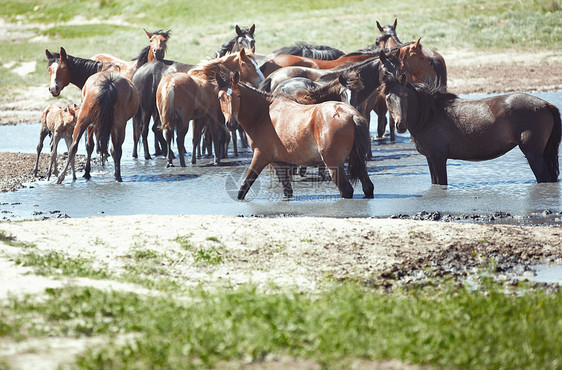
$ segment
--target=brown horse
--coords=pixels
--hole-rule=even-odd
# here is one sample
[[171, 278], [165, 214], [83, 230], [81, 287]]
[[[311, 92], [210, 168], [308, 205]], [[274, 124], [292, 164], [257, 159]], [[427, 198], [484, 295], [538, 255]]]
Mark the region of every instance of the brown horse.
[[[247, 134], [253, 153], [252, 163], [238, 192], [239, 201], [244, 198], [257, 177], [268, 164], [272, 163], [282, 184], [285, 198], [292, 197], [290, 164], [305, 165], [326, 165], [334, 182], [343, 198], [353, 198], [353, 188], [350, 181], [361, 180], [365, 197], [372, 198], [374, 187], [368, 175], [365, 162], [370, 140], [365, 121], [355, 109], [346, 103], [329, 101], [321, 104], [303, 105], [282, 96], [275, 97], [239, 83], [239, 73], [228, 75], [220, 73], [216, 77], [218, 99], [228, 127], [231, 131], [241, 124]], [[345, 174], [344, 163], [349, 157], [349, 180]]]
[[368, 52], [362, 53], [358, 52], [344, 55], [334, 60], [325, 60], [315, 59], [293, 55], [284, 54], [276, 56], [264, 63], [260, 68], [266, 77], [278, 69], [291, 66], [298, 66], [319, 69], [330, 69], [342, 66], [348, 63], [356, 63], [371, 58], [377, 54], [373, 52]]
[[447, 185], [446, 159], [486, 160], [498, 157], [518, 146], [526, 157], [531, 168], [538, 182], [556, 182], [559, 174], [558, 151], [561, 138], [561, 120], [559, 110], [553, 105], [539, 98], [524, 93], [516, 93], [473, 100], [459, 99], [456, 95], [447, 93], [443, 87], [434, 87], [424, 84], [410, 84], [404, 74], [400, 78], [388, 77], [385, 82], [384, 91], [390, 112], [397, 124], [397, 131], [401, 133], [409, 130], [418, 151], [427, 158], [433, 184]]
[[[79, 107], [75, 104], [64, 108], [54, 105], [46, 107], [42, 113], [40, 135], [39, 142], [37, 146], [37, 155], [36, 162], [32, 175], [37, 176], [40, 155], [43, 145], [44, 140], [47, 135], [51, 136], [51, 150], [50, 163], [47, 175], [47, 180], [49, 180], [52, 172], [56, 176], [58, 176], [58, 169], [56, 161], [58, 143], [63, 138], [66, 142], [67, 148], [70, 148], [72, 140], [72, 134], [77, 121], [77, 117], [79, 112]], [[71, 164], [73, 179], [76, 179], [74, 161]]]
[[[116, 181], [122, 182], [120, 167], [120, 162], [122, 154], [122, 146], [125, 136], [126, 123], [134, 115], [138, 108], [138, 97], [131, 81], [119, 73], [105, 71], [92, 75], [86, 82], [82, 91], [82, 102], [78, 119], [73, 134], [73, 140], [69, 152], [69, 156], [64, 169], [58, 178], [57, 183], [62, 183], [69, 165], [74, 160], [78, 147], [78, 143], [85, 130], [91, 126], [97, 138], [97, 146], [103, 160], [108, 154], [108, 145], [110, 137], [112, 142], [111, 152], [114, 162], [114, 174]], [[90, 161], [93, 148], [93, 137], [89, 131], [87, 147], [87, 153], [88, 159], [84, 177], [90, 178]]]
[[[210, 82], [221, 65], [232, 71], [240, 71], [243, 79], [257, 86], [263, 80], [263, 76], [256, 63], [251, 52], [243, 48], [240, 52], [227, 55], [223, 57], [205, 62], [185, 73], [173, 73], [162, 78], [156, 94], [156, 100], [162, 126], [168, 149], [168, 166], [173, 166], [173, 153], [171, 149], [174, 129], [176, 133], [176, 138], [179, 155], [180, 165], [185, 168], [184, 147], [184, 140], [189, 127], [189, 121], [208, 117], [212, 137], [214, 144], [214, 163], [220, 163], [218, 129], [218, 120], [217, 115], [220, 109], [213, 87]], [[200, 140], [202, 125], [194, 128], [193, 143], [195, 149]], [[196, 162], [195, 150], [192, 154], [192, 163]]]
[[148, 37], [150, 44], [140, 52], [139, 56], [130, 61], [126, 61], [108, 54], [97, 54], [90, 58], [96, 61], [101, 61], [104, 65], [108, 67], [107, 70], [121, 73], [131, 80], [134, 72], [134, 71], [144, 64], [153, 60], [163, 60], [167, 48], [166, 44], [170, 36], [170, 30], [166, 31], [160, 30], [151, 33], [143, 29]]

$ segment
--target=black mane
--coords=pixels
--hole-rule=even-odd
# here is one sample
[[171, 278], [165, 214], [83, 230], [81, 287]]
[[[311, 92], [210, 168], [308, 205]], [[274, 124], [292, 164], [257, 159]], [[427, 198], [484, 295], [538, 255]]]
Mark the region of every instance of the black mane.
[[325, 45], [315, 45], [309, 44], [302, 42], [298, 42], [296, 45], [284, 47], [275, 50], [271, 53], [275, 56], [286, 54], [305, 57], [310, 58], [322, 60], [333, 60], [338, 58], [344, 55], [344, 52], [338, 49]]
[[429, 124], [436, 112], [443, 111], [453, 104], [453, 103], [460, 98], [455, 94], [448, 92], [445, 86], [437, 85], [439, 84], [415, 83], [407, 83], [407, 86], [414, 90], [421, 100], [420, 106], [422, 110], [420, 113], [419, 122], [420, 127], [424, 127], [425, 125]]
[[[214, 58], [218, 58], [223, 56], [230, 52], [232, 52], [234, 46], [237, 41], [238, 37], [241, 37], [238, 34], [230, 40], [222, 44], [221, 48], [215, 52], [214, 57]], [[240, 27], [240, 32], [245, 35], [250, 35], [253, 39], [253, 36], [251, 32], [249, 27]]]
[[[82, 89], [87, 79], [92, 75], [102, 70], [103, 62], [67, 55], [68, 64], [72, 74], [72, 78], [71, 82], [81, 89]], [[60, 53], [52, 53], [53, 59], [48, 58], [48, 67], [57, 60], [60, 60]]]

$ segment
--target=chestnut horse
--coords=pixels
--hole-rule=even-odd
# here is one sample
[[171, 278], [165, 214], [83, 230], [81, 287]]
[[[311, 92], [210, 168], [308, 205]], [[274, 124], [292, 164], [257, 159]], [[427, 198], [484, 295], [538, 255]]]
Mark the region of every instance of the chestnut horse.
[[[44, 140], [47, 135], [51, 136], [51, 148], [50, 163], [47, 175], [47, 180], [50, 180], [51, 173], [58, 177], [58, 169], [56, 161], [57, 157], [57, 149], [59, 141], [63, 138], [66, 142], [67, 148], [70, 148], [72, 140], [72, 134], [76, 123], [79, 110], [79, 106], [75, 104], [64, 108], [55, 105], [51, 105], [45, 108], [41, 117], [41, 125], [39, 142], [36, 149], [37, 153], [36, 163], [32, 175], [37, 176], [40, 155], [43, 145]], [[74, 161], [71, 164], [73, 179], [76, 180], [75, 168]]]
[[[125, 136], [126, 123], [136, 113], [138, 106], [138, 97], [131, 81], [119, 73], [104, 71], [93, 75], [86, 82], [82, 91], [82, 101], [77, 123], [74, 129], [72, 143], [69, 150], [69, 155], [65, 166], [57, 181], [60, 185], [64, 179], [66, 171], [74, 160], [78, 147], [78, 143], [82, 135], [87, 128], [92, 126], [96, 136], [98, 151], [102, 157], [102, 163], [108, 155], [108, 145], [110, 137], [112, 142], [111, 153], [114, 163], [114, 172], [115, 180], [121, 182], [120, 162], [122, 154], [122, 146]], [[90, 162], [93, 146], [88, 139], [87, 150], [88, 159], [84, 177], [90, 179]]]
[[166, 52], [166, 44], [170, 36], [170, 30], [165, 32], [162, 30], [158, 30], [151, 33], [143, 29], [148, 37], [150, 44], [141, 51], [137, 57], [128, 62], [114, 56], [106, 54], [97, 54], [90, 58], [96, 61], [101, 61], [106, 66], [110, 66], [107, 70], [115, 71], [124, 74], [127, 78], [132, 79], [133, 72], [144, 64], [153, 60], [163, 60]]
[[[329, 101], [319, 104], [303, 105], [283, 96], [273, 96], [239, 83], [239, 72], [227, 75], [222, 72], [216, 75], [217, 92], [221, 108], [226, 120], [227, 127], [233, 131], [239, 124], [246, 130], [253, 153], [252, 162], [238, 193], [239, 201], [244, 198], [257, 177], [268, 164], [272, 163], [282, 184], [285, 198], [292, 198], [292, 193], [290, 164], [305, 165], [326, 165], [334, 182], [343, 198], [352, 198], [354, 189], [350, 182], [361, 180], [365, 197], [372, 198], [374, 187], [368, 175], [365, 162], [370, 140], [365, 121], [355, 109], [346, 103]], [[344, 163], [349, 157], [349, 180], [345, 174]]]
[[[184, 140], [189, 127], [189, 121], [208, 117], [212, 137], [214, 144], [214, 164], [220, 163], [218, 132], [218, 114], [220, 107], [210, 79], [222, 65], [232, 71], [240, 71], [243, 79], [257, 86], [263, 79], [263, 75], [260, 71], [253, 57], [252, 53], [243, 48], [240, 52], [228, 55], [224, 57], [205, 62], [185, 73], [177, 73], [166, 75], [160, 82], [156, 95], [156, 101], [168, 150], [168, 161], [167, 166], [173, 166], [173, 154], [171, 148], [171, 144], [175, 130], [180, 163], [181, 167], [185, 167], [184, 149]], [[194, 127], [193, 147], [196, 148], [200, 140], [200, 134], [202, 127]], [[192, 154], [192, 163], [196, 162], [195, 149]]]
[[418, 151], [427, 158], [433, 184], [447, 185], [446, 161], [450, 158], [455, 159], [480, 161], [498, 157], [518, 146], [525, 156], [535, 176], [537, 182], [556, 182], [559, 174], [558, 151], [561, 138], [561, 120], [559, 110], [553, 105], [537, 97], [521, 93], [515, 93], [474, 100], [464, 100], [445, 91], [444, 87], [433, 87], [426, 84], [410, 84], [404, 74], [397, 78], [393, 77], [385, 77], [384, 91], [390, 112], [396, 122], [397, 131], [401, 133], [409, 130]]
[[378, 54], [375, 52], [366, 52], [362, 53], [359, 52], [355, 53], [346, 54], [334, 60], [323, 60], [304, 57], [293, 55], [284, 54], [276, 56], [264, 63], [260, 68], [266, 77], [275, 71], [281, 68], [291, 66], [298, 66], [319, 69], [330, 69], [338, 67], [348, 63], [356, 63], [373, 57]]

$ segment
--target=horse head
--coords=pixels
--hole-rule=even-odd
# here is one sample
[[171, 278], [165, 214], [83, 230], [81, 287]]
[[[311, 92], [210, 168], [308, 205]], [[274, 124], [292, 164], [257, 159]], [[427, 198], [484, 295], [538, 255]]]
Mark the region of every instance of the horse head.
[[60, 54], [49, 52], [47, 48], [45, 52], [48, 62], [47, 68], [50, 74], [50, 78], [49, 91], [51, 95], [55, 97], [59, 96], [63, 88], [67, 86], [70, 82], [70, 75], [68, 59], [65, 49], [61, 46]]
[[245, 48], [255, 53], [255, 37], [254, 39], [255, 23], [249, 28], [245, 27], [241, 28], [236, 24], [235, 29], [237, 35], [234, 46], [232, 51], [238, 51]]
[[399, 133], [404, 133], [409, 128], [408, 124], [409, 98], [410, 92], [408, 79], [406, 74], [402, 73], [398, 79], [392, 75], [386, 75], [384, 79], [384, 83], [382, 87], [382, 92], [385, 96], [386, 104], [390, 114], [396, 124], [396, 131]]
[[216, 75], [215, 79], [216, 83], [216, 88], [221, 109], [222, 112], [225, 119], [225, 124], [228, 129], [232, 131], [236, 130], [238, 127], [238, 116], [240, 108], [240, 91], [239, 87], [240, 75], [238, 71], [234, 73], [222, 68]]
[[380, 32], [380, 36], [377, 38], [376, 43], [381, 49], [390, 49], [398, 46], [402, 44], [402, 42], [398, 38], [396, 34], [397, 20], [396, 18], [393, 24], [389, 25], [381, 26], [379, 22], [375, 21]]
[[420, 39], [400, 49], [400, 57], [401, 67], [403, 71], [407, 72], [411, 82], [418, 83], [424, 83], [433, 84], [437, 79], [437, 75], [429, 60], [424, 53], [420, 41], [421, 39]]
[[147, 31], [146, 29], [143, 29], [148, 37], [150, 41], [149, 61], [154, 59], [162, 61], [164, 58], [167, 46], [166, 44], [168, 39], [169, 39], [171, 30], [164, 32], [162, 30], [158, 30], [152, 33]]
[[265, 78], [258, 65], [254, 58], [253, 53], [244, 48], [240, 50], [238, 55], [238, 59], [240, 74], [240, 78], [244, 81], [248, 82], [257, 88], [260, 84]]

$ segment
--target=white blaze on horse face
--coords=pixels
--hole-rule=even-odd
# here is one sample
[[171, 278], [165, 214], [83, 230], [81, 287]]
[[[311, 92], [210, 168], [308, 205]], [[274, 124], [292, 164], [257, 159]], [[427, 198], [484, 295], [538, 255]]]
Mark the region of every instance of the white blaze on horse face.
[[251, 60], [253, 64], [255, 67], [257, 74], [258, 72], [258, 77], [256, 80], [256, 86], [259, 86], [262, 81], [265, 80], [265, 77], [262, 72], [254, 58], [251, 58]]
[[49, 91], [53, 96], [58, 96], [58, 95], [60, 91], [60, 87], [56, 80], [57, 75], [56, 71], [57, 71], [59, 67], [59, 63], [57, 62], [53, 62], [49, 67], [50, 76], [50, 80]]

